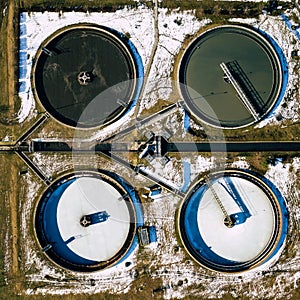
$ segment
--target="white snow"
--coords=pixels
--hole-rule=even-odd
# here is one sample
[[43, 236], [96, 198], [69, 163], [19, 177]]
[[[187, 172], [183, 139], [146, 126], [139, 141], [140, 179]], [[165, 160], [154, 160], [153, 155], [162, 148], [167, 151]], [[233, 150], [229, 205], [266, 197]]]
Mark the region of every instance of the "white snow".
[[192, 35], [198, 31], [204, 26], [211, 22], [208, 18], [200, 21], [194, 16], [193, 11], [183, 11], [185, 12], [174, 11], [168, 12], [168, 9], [158, 9], [158, 32], [159, 38], [157, 48], [150, 71], [147, 85], [144, 91], [143, 98], [140, 104], [140, 112], [144, 109], [148, 109], [156, 104], [158, 98], [168, 100], [169, 97], [172, 91], [172, 85], [171, 74], [173, 70], [174, 58], [178, 54], [183, 42], [187, 35]]
[[148, 167], [141, 167], [141, 169], [158, 180], [160, 180], [164, 182], [170, 186], [174, 189], [179, 189], [182, 183], [182, 175], [176, 170], [177, 160], [173, 159], [163, 166], [159, 161], [158, 159], [153, 160]]
[[2, 140], [3, 142], [7, 142], [12, 141], [12, 137], [8, 135], [6, 135]]
[[247, 24], [252, 25], [252, 26], [257, 25], [258, 21], [256, 18], [230, 18], [229, 21], [232, 22], [243, 24]]
[[192, 180], [197, 176], [200, 174], [205, 172], [214, 168], [215, 164], [215, 158], [213, 157], [205, 157], [201, 155], [197, 155], [195, 158], [195, 163], [191, 165], [191, 168]]
[[6, 15], [7, 11], [7, 7], [6, 5], [2, 12], [4, 18]]
[[235, 157], [235, 161], [231, 164], [231, 167], [236, 168], [245, 169], [249, 169], [250, 166], [246, 159], [246, 157], [237, 157], [236, 159]]

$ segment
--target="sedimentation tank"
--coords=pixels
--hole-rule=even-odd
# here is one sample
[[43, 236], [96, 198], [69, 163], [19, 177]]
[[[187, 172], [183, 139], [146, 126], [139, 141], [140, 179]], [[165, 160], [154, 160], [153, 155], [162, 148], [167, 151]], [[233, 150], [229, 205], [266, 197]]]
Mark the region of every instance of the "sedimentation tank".
[[36, 236], [43, 252], [55, 263], [69, 270], [87, 272], [101, 270], [116, 265], [130, 254], [138, 244], [136, 232], [137, 228], [143, 225], [143, 214], [137, 194], [131, 186], [120, 177], [113, 173], [98, 170], [100, 172], [85, 171], [78, 173], [71, 173], [56, 180], [44, 193], [38, 202], [35, 212], [34, 225]]
[[180, 89], [187, 107], [196, 118], [215, 127], [228, 128], [237, 128], [247, 126], [267, 117], [278, 104], [284, 88], [283, 83], [283, 67], [279, 50], [273, 44], [270, 37], [266, 37], [256, 29], [238, 25], [230, 25], [216, 27], [206, 31], [194, 40], [185, 51], [180, 62], [179, 75]]
[[125, 114], [137, 100], [140, 91], [143, 78], [143, 67], [140, 56], [131, 41], [122, 34], [110, 28], [93, 24], [76, 24], [58, 30], [43, 42], [37, 52], [32, 70], [32, 84], [35, 97], [48, 112], [57, 120], [66, 125], [82, 128], [87, 128], [107, 125], [117, 120]]
[[208, 177], [200, 179], [189, 191], [179, 210], [178, 219], [178, 228], [181, 240], [188, 254], [197, 262], [207, 268], [217, 271], [229, 273], [236, 273], [246, 271], [265, 264], [273, 259], [283, 246], [287, 232], [288, 213], [284, 199], [274, 185], [267, 179], [252, 172], [240, 170], [225, 170], [227, 171], [214, 173]]

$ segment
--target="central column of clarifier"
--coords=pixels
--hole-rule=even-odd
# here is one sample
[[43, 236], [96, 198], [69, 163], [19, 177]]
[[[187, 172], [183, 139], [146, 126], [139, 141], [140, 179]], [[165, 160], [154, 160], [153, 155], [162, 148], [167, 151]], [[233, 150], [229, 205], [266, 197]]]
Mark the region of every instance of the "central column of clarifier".
[[105, 211], [100, 211], [102, 212], [98, 212], [91, 214], [82, 216], [80, 220], [80, 224], [84, 227], [88, 227], [88, 226], [100, 223], [107, 221], [107, 219], [111, 216]]
[[84, 71], [79, 73], [77, 78], [79, 83], [79, 84], [84, 86], [87, 85], [93, 81], [96, 76], [93, 72]]

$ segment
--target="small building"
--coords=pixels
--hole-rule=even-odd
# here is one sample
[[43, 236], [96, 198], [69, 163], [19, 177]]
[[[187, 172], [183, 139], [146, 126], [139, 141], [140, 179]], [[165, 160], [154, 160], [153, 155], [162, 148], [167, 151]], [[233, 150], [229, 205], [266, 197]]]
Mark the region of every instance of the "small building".
[[138, 228], [138, 235], [139, 241], [141, 246], [147, 246], [151, 244], [152, 243], [157, 242], [156, 226], [142, 226]]
[[156, 184], [153, 185], [148, 187], [145, 187], [145, 188], [148, 192], [144, 194], [144, 198], [155, 200], [157, 200], [161, 198], [162, 196], [162, 187], [160, 185]]

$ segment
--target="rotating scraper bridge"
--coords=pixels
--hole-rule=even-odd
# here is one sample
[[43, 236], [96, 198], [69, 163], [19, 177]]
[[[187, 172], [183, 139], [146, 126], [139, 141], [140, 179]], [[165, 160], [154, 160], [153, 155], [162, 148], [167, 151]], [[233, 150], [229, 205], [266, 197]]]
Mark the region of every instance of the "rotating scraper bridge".
[[[92, 145], [91, 142], [79, 141], [43, 139], [29, 139], [35, 130], [43, 125], [50, 117], [48, 113], [45, 113], [23, 134], [13, 143], [0, 143], [0, 152], [15, 152], [27, 165], [45, 184], [50, 185], [52, 180], [27, 156], [27, 153], [36, 152], [54, 152], [58, 153], [73, 152], [77, 154], [92, 153], [99, 153], [130, 169], [137, 174], [144, 176], [168, 190], [181, 197], [185, 197], [185, 193], [175, 188], [161, 178], [148, 173], [146, 168], [142, 165], [133, 165], [116, 154], [121, 153], [127, 153], [129, 152], [142, 153], [148, 145], [154, 146], [155, 152], [155, 156], [162, 157], [168, 153], [209, 152], [273, 152], [288, 151], [295, 152], [300, 151], [300, 142], [286, 141], [258, 141], [228, 142], [223, 141], [205, 142], [172, 142], [161, 136], [157, 136], [153, 135], [148, 141], [141, 145], [134, 143], [119, 143], [112, 140], [117, 136], [112, 135], [101, 142], [96, 142]], [[179, 107], [185, 105], [181, 102], [177, 102], [123, 130], [116, 135], [119, 137], [125, 135], [173, 112]]]

